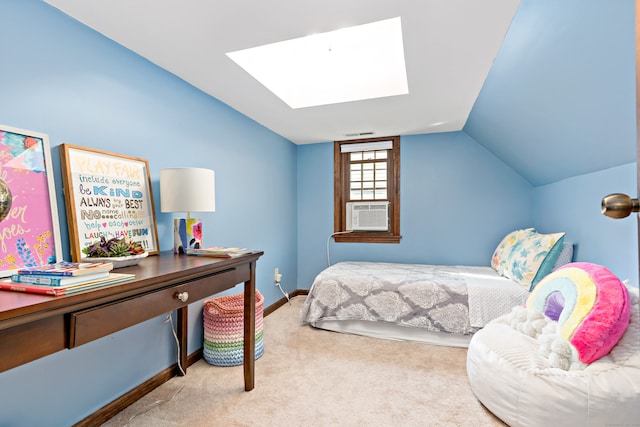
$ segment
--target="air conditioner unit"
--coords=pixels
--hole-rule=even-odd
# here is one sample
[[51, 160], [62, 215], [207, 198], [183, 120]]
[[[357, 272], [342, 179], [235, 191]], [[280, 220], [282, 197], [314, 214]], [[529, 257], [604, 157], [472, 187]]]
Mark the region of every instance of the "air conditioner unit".
[[354, 231], [388, 231], [388, 215], [389, 201], [382, 202], [346, 202], [346, 222], [347, 230]]

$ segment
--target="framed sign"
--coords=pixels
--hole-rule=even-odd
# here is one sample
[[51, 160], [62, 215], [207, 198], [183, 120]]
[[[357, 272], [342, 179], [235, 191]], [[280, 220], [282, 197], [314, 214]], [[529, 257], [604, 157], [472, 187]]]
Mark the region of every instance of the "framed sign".
[[61, 144], [60, 153], [72, 260], [78, 262], [83, 258], [82, 249], [98, 241], [103, 237], [107, 239], [126, 237], [141, 244], [150, 255], [159, 253], [155, 215], [148, 162], [144, 159], [66, 144]]
[[9, 276], [19, 268], [50, 263], [61, 260], [61, 243], [53, 174], [51, 170], [51, 159], [48, 135], [0, 125], [0, 277]]

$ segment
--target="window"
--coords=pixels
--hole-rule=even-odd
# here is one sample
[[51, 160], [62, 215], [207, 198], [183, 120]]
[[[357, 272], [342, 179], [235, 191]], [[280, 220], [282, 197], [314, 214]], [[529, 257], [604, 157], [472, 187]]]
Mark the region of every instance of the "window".
[[388, 230], [382, 231], [356, 231], [334, 235], [334, 241], [342, 242], [399, 243], [401, 238], [400, 231], [399, 183], [400, 167], [399, 136], [393, 137], [375, 138], [334, 142], [334, 229], [335, 233], [347, 231], [347, 202], [389, 202], [388, 214], [389, 224]]

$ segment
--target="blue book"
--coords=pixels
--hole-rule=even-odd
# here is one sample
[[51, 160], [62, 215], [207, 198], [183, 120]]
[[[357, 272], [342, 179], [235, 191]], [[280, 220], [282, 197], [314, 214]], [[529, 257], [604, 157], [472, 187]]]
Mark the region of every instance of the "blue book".
[[93, 274], [77, 276], [63, 276], [47, 275], [25, 274], [11, 274], [11, 281], [17, 283], [38, 285], [62, 287], [85, 282], [89, 282], [109, 277], [110, 271], [99, 271]]
[[60, 276], [73, 276], [90, 275], [102, 271], [109, 271], [113, 269], [113, 264], [110, 262], [76, 262], [63, 261], [56, 263], [30, 267], [23, 267], [16, 272], [21, 275], [37, 275]]
[[0, 290], [12, 291], [39, 294], [56, 296], [71, 295], [77, 293], [106, 287], [135, 279], [135, 274], [113, 273], [108, 273], [108, 276], [104, 278], [86, 281], [75, 284], [63, 286], [55, 286], [39, 285], [20, 283], [16, 283], [7, 279], [0, 280]]

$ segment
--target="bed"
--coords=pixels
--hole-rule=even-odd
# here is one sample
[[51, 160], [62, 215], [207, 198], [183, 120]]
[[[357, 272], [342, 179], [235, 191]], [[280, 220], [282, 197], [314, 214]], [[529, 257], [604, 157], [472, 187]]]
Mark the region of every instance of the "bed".
[[[571, 260], [573, 245], [564, 241], [564, 232], [545, 236], [530, 228], [513, 231], [505, 236], [494, 252], [489, 266], [435, 265], [356, 261], [339, 262], [325, 269], [316, 276], [300, 313], [302, 322], [320, 329], [390, 339], [410, 340], [455, 347], [467, 347], [472, 336], [490, 321], [507, 313], [515, 306], [524, 304], [534, 283], [546, 274]], [[527, 259], [536, 261], [522, 261], [523, 253], [528, 253]], [[540, 236], [544, 236], [545, 244], [540, 245]], [[526, 249], [535, 246], [535, 252]], [[526, 239], [534, 241], [525, 244]]]

